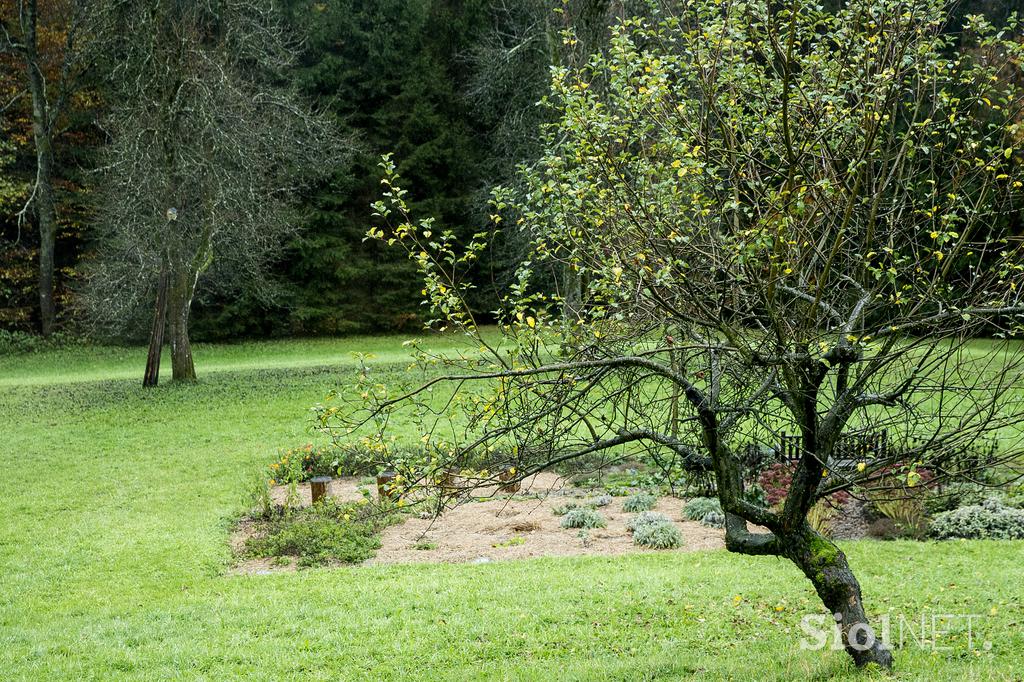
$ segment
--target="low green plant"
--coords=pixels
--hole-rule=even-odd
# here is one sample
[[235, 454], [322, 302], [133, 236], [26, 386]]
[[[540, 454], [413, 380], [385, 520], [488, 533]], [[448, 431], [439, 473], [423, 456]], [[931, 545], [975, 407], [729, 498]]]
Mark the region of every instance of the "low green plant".
[[433, 550], [438, 547], [438, 543], [433, 541], [425, 540], [418, 540], [413, 546], [414, 549], [424, 551]]
[[648, 511], [642, 511], [635, 516], [629, 519], [626, 523], [627, 530], [634, 532], [643, 526], [658, 523], [670, 523], [671, 521], [668, 516], [658, 512]]
[[598, 496], [587, 501], [587, 506], [594, 508], [599, 508], [607, 506], [611, 504], [613, 500], [613, 496], [605, 494]]
[[339, 464], [339, 460], [337, 456], [337, 448], [317, 446], [307, 444], [301, 447], [288, 449], [276, 460], [269, 465], [268, 472], [271, 485], [276, 485], [307, 481], [315, 476], [336, 476]]
[[1009, 506], [1020, 509], [1024, 509], [1024, 482], [1010, 487], [1005, 492], [1004, 499], [1006, 504]]
[[683, 536], [677, 527], [669, 521], [644, 524], [635, 530], [633, 540], [636, 545], [653, 549], [674, 549], [683, 546]]
[[962, 507], [952, 511], [937, 514], [932, 522], [929, 535], [940, 540], [953, 538], [1015, 540], [1024, 539], [1024, 510], [1009, 507], [994, 499], [988, 499], [981, 504]]
[[265, 523], [258, 533], [246, 542], [245, 555], [252, 557], [295, 557], [299, 566], [315, 566], [334, 561], [345, 563], [358, 563], [370, 558], [380, 546], [379, 531], [398, 517], [391, 510], [369, 504], [353, 503], [341, 503], [328, 499], [309, 507], [285, 512], [277, 518]]
[[513, 536], [513, 537], [503, 541], [497, 542], [492, 544], [492, 547], [497, 548], [506, 548], [520, 546], [526, 543], [526, 539], [521, 536]]
[[722, 509], [719, 500], [715, 498], [703, 497], [698, 497], [687, 501], [684, 507], [684, 515], [686, 519], [693, 521], [701, 521], [710, 512], [722, 513]]
[[625, 512], [634, 513], [653, 509], [657, 502], [657, 497], [651, 493], [641, 492], [628, 497], [623, 504], [623, 509]]
[[55, 332], [46, 337], [15, 330], [8, 330], [0, 329], [0, 355], [18, 355], [35, 353], [60, 349], [77, 345], [83, 345], [83, 341], [65, 332]]
[[763, 487], [758, 483], [754, 482], [746, 487], [743, 494], [745, 500], [758, 506], [765, 507], [769, 506], [767, 494]]
[[701, 524], [707, 527], [722, 528], [725, 526], [725, 515], [719, 511], [710, 511], [703, 516], [700, 520]]
[[565, 516], [569, 512], [575, 509], [581, 508], [579, 504], [575, 502], [570, 502], [565, 504], [557, 506], [552, 509], [552, 513], [556, 516]]
[[582, 528], [586, 529], [595, 528], [605, 528], [607, 523], [603, 516], [595, 510], [588, 508], [576, 508], [568, 511], [563, 517], [560, 523], [561, 527], [566, 528]]
[[273, 517], [275, 513], [275, 509], [270, 492], [270, 485], [268, 480], [260, 476], [253, 486], [252, 497], [252, 514], [255, 518], [267, 520]]

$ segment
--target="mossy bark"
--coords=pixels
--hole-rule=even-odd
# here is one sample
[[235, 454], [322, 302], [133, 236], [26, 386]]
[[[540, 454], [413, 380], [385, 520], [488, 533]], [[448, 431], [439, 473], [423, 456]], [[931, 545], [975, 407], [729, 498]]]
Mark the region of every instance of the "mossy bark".
[[172, 360], [172, 381], [196, 381], [196, 376], [188, 329], [191, 304], [195, 289], [196, 274], [187, 273], [176, 273], [172, 279], [169, 295], [168, 320], [170, 324]]
[[845, 555], [834, 543], [804, 524], [802, 528], [779, 543], [783, 553], [797, 564], [814, 586], [823, 603], [833, 615], [840, 629], [844, 647], [859, 668], [873, 663], [885, 668], [891, 668], [893, 664], [892, 653], [870, 626], [864, 610], [860, 586], [848, 564]]

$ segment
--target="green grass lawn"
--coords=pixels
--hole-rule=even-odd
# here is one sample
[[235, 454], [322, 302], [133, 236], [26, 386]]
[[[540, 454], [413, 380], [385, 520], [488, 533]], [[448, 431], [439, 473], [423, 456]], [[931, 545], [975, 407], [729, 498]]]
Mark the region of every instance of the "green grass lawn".
[[[4, 465], [0, 496], [0, 679], [276, 679], [533, 679], [626, 680], [649, 679], [823, 680], [859, 677], [843, 652], [801, 650], [800, 619], [822, 610], [808, 583], [786, 561], [716, 552], [643, 554], [620, 558], [556, 559], [479, 565], [330, 568], [260, 576], [228, 576], [227, 531], [256, 475], [280, 449], [308, 441], [308, 409], [330, 390], [352, 382], [355, 351], [373, 351], [383, 371], [405, 366], [400, 338], [361, 338], [196, 347], [199, 385], [140, 388], [144, 349], [77, 349], [0, 359], [0, 428]], [[944, 614], [972, 614], [976, 651], [967, 650], [963, 619], [953, 622], [938, 651], [911, 641], [897, 653], [898, 679], [1020, 680], [1024, 666], [1024, 543], [968, 542], [942, 544], [853, 542], [845, 545], [873, 616], [886, 613], [919, 623]]]

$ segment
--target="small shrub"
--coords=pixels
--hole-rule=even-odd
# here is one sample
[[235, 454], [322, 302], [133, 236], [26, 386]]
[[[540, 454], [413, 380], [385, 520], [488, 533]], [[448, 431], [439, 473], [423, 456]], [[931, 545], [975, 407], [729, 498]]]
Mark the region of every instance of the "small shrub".
[[657, 502], [657, 497], [650, 493], [642, 492], [628, 497], [623, 504], [623, 509], [625, 512], [634, 513], [653, 509]]
[[413, 546], [414, 550], [426, 551], [433, 550], [438, 547], [438, 543], [433, 541], [425, 540], [421, 540], [416, 542]]
[[1005, 503], [1009, 506], [1020, 509], [1024, 509], [1024, 483], [1022, 483], [1009, 488], [1005, 493]]
[[286, 451], [275, 461], [269, 465], [269, 476], [272, 485], [303, 482], [317, 476], [337, 476], [340, 462], [336, 448], [317, 446], [308, 443], [304, 446], [290, 449]]
[[582, 528], [586, 529], [595, 528], [605, 528], [607, 524], [603, 516], [595, 510], [587, 508], [576, 508], [570, 510], [564, 515], [560, 524], [564, 528]]
[[613, 496], [605, 494], [594, 498], [588, 501], [587, 505], [594, 508], [599, 508], [604, 507], [610, 505], [613, 500]]
[[246, 555], [260, 557], [297, 557], [299, 566], [317, 566], [333, 561], [345, 563], [358, 563], [370, 558], [380, 546], [379, 531], [393, 521], [397, 515], [367, 504], [341, 504], [329, 499], [310, 507], [286, 513], [282, 516], [265, 524], [260, 534], [249, 539], [245, 548]]
[[704, 517], [700, 519], [701, 524], [707, 527], [722, 528], [725, 526], [725, 516], [722, 512], [716, 511], [711, 511], [704, 515]]
[[710, 512], [722, 513], [722, 509], [719, 500], [715, 498], [701, 497], [688, 500], [684, 507], [684, 515], [686, 519], [693, 521], [701, 521]]
[[764, 492], [767, 503], [771, 507], [781, 504], [785, 499], [791, 485], [795, 465], [788, 463], [776, 462], [765, 469], [759, 474], [757, 483]]
[[683, 543], [682, 534], [676, 526], [670, 522], [660, 522], [642, 525], [633, 533], [634, 544], [653, 549], [675, 549], [681, 547]]
[[759, 507], [769, 507], [767, 495], [763, 487], [758, 483], [754, 483], [746, 487], [743, 495], [745, 500]]
[[580, 508], [578, 503], [574, 502], [570, 502], [563, 505], [556, 506], [552, 509], [552, 513], [556, 516], [565, 516], [569, 512], [575, 509]]
[[965, 538], [970, 539], [1024, 539], [1024, 511], [1003, 505], [997, 499], [988, 499], [980, 505], [972, 505], [936, 515], [931, 525], [930, 536], [939, 539]]
[[641, 527], [655, 523], [670, 523], [671, 521], [667, 516], [658, 512], [648, 511], [643, 511], [638, 514], [627, 521], [626, 526], [630, 532], [635, 532]]

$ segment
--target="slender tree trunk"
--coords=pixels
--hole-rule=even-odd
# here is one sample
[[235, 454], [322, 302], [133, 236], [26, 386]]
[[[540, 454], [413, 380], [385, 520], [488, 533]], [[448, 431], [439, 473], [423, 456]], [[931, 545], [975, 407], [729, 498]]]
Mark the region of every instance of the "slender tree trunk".
[[172, 360], [172, 381], [196, 381], [196, 375], [188, 330], [190, 310], [196, 282], [196, 274], [186, 273], [175, 273], [171, 283], [168, 302], [168, 315], [170, 324]]
[[817, 593], [834, 618], [840, 629], [844, 646], [858, 667], [874, 663], [887, 669], [893, 666], [892, 654], [869, 624], [864, 610], [860, 586], [848, 564], [844, 553], [833, 543], [805, 524], [803, 528], [783, 541], [782, 550], [804, 573], [814, 586]]
[[39, 226], [40, 245], [39, 254], [39, 284], [41, 332], [45, 337], [52, 333], [56, 318], [54, 297], [55, 245], [57, 227], [56, 210], [52, 180], [53, 170], [52, 123], [46, 95], [46, 86], [39, 61], [37, 46], [37, 23], [36, 0], [26, 0], [22, 17], [22, 28], [25, 45], [24, 49], [25, 61], [32, 102], [32, 125], [37, 161], [37, 170], [34, 199]]
[[169, 275], [166, 265], [162, 265], [159, 280], [152, 328], [146, 367], [142, 386], [150, 387], [158, 385], [160, 365], [162, 352], [167, 315], [167, 303], [169, 283]]
[[36, 197], [40, 239], [39, 254], [39, 276], [38, 280], [40, 304], [40, 319], [41, 333], [48, 337], [54, 330], [56, 320], [55, 289], [55, 247], [57, 226], [55, 206], [48, 170], [44, 182], [42, 170], [39, 179], [40, 184]]

